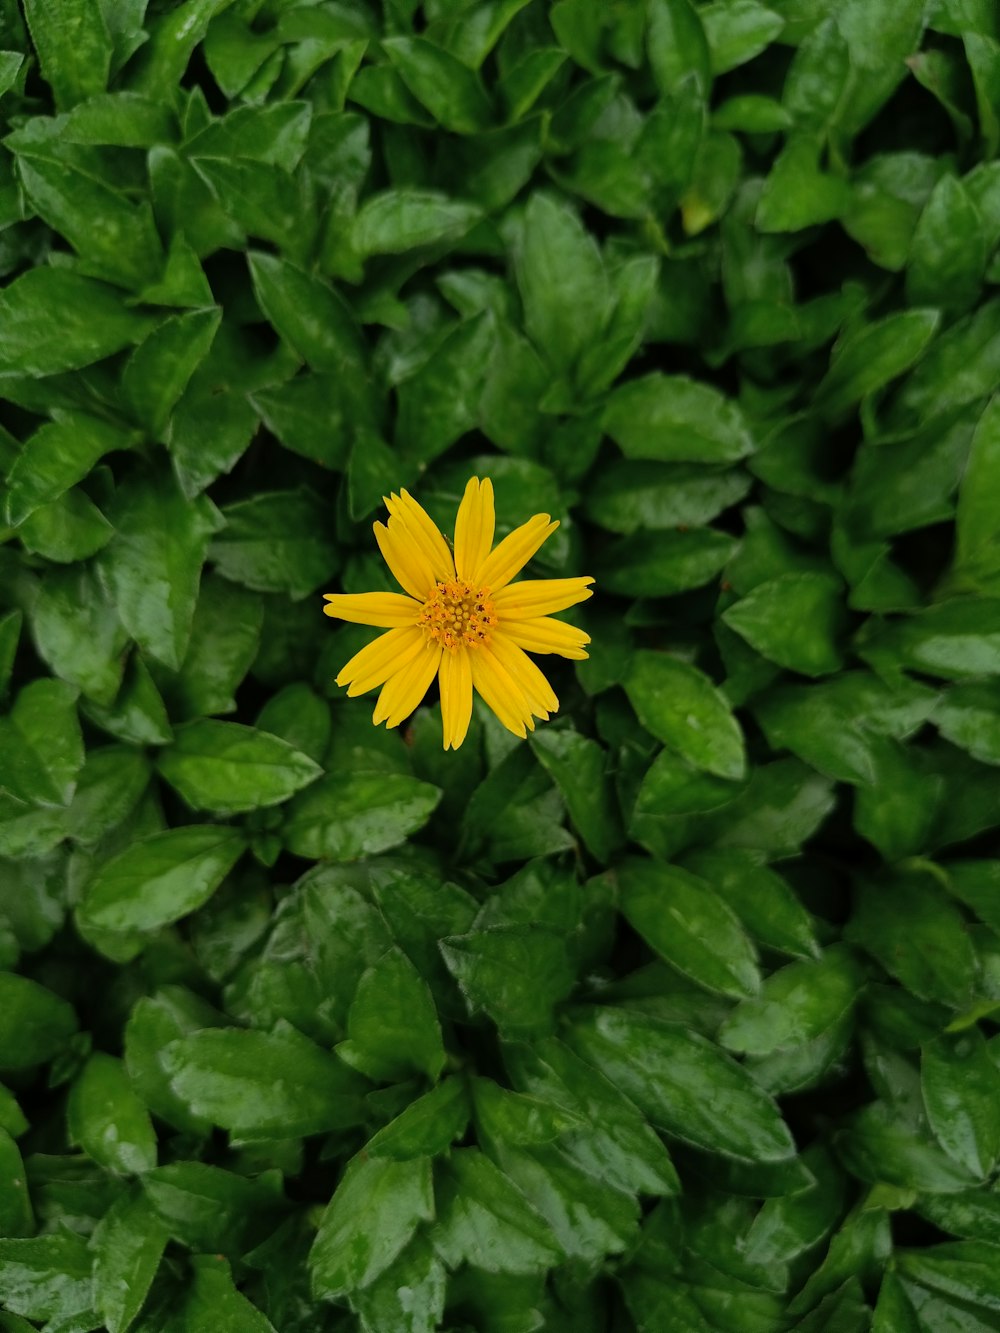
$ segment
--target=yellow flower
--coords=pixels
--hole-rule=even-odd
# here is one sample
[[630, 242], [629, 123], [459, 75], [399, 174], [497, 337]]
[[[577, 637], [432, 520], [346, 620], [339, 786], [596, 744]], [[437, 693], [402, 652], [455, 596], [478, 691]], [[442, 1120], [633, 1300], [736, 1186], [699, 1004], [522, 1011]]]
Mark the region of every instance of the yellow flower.
[[381, 686], [372, 722], [396, 727], [417, 707], [436, 676], [439, 680], [445, 749], [459, 747], [468, 732], [474, 688], [506, 727], [520, 737], [558, 709], [558, 701], [544, 675], [524, 650], [584, 660], [589, 635], [550, 616], [590, 597], [591, 577], [511, 582], [559, 524], [538, 513], [492, 548], [495, 518], [492, 482], [469, 480], [456, 519], [454, 552], [424, 509], [404, 490], [384, 500], [390, 516], [387, 525], [376, 522], [373, 529], [383, 557], [404, 593], [325, 594], [325, 613], [353, 623], [383, 627], [388, 631], [358, 652], [335, 678], [353, 697]]

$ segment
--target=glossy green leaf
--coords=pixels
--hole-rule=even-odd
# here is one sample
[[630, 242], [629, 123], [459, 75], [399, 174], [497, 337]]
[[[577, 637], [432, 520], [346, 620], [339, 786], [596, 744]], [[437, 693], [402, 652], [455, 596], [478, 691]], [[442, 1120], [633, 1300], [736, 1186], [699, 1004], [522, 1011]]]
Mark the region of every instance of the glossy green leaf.
[[742, 733], [723, 695], [701, 671], [670, 655], [641, 651], [634, 656], [624, 684], [631, 703], [645, 728], [697, 767], [727, 779], [739, 780], [745, 773], [745, 753]]
[[340, 1058], [368, 1077], [381, 1082], [400, 1081], [413, 1072], [421, 1073], [433, 1082], [440, 1075], [446, 1059], [439, 1022], [430, 990], [401, 949], [393, 948], [362, 975], [348, 1017], [348, 1040], [337, 1047]]
[[285, 593], [300, 599], [333, 577], [338, 565], [337, 549], [327, 531], [329, 518], [317, 497], [305, 490], [264, 492], [223, 509], [224, 527], [212, 544], [209, 555], [222, 576], [256, 591]]
[[314, 1292], [326, 1298], [339, 1296], [370, 1284], [397, 1258], [421, 1222], [431, 1220], [434, 1210], [429, 1159], [421, 1158], [405, 1161], [357, 1158], [350, 1166], [325, 1212], [309, 1257]]
[[59, 413], [56, 420], [42, 427], [26, 440], [7, 477], [9, 487], [5, 509], [7, 523], [16, 527], [43, 505], [57, 499], [71, 487], [85, 478], [99, 459], [111, 451], [129, 448], [135, 441], [134, 435], [110, 424], [77, 412]]
[[725, 622], [762, 655], [782, 666], [809, 676], [820, 676], [837, 670], [843, 664], [840, 642], [844, 621], [839, 582], [828, 575], [790, 573], [759, 585], [723, 614]]
[[[976, 964], [963, 919], [939, 884], [936, 876], [923, 869], [900, 872], [882, 882], [864, 881], [859, 885], [847, 934], [917, 996], [959, 1008], [968, 1001]], [[907, 929], [900, 937], [895, 927], [897, 905], [905, 901]]]
[[190, 634], [202, 566], [211, 536], [223, 523], [217, 509], [206, 497], [188, 503], [169, 474], [138, 474], [119, 489], [108, 511], [117, 533], [100, 558], [100, 572], [115, 600], [116, 610], [124, 626], [146, 652], [174, 670], [181, 664]]
[[725, 902], [714, 894], [708, 883], [683, 870], [649, 860], [631, 860], [619, 870], [622, 912], [635, 930], [673, 967], [708, 989], [736, 998], [755, 995], [761, 986], [755, 953], [739, 922]]
[[0, 1068], [18, 1070], [47, 1062], [62, 1051], [76, 1031], [77, 1021], [71, 1005], [47, 988], [28, 978], [8, 972], [1, 972], [0, 980]]
[[392, 37], [382, 44], [410, 91], [443, 128], [459, 134], [472, 134], [486, 129], [493, 118], [490, 101], [480, 81], [469, 67], [445, 50], [420, 37]]
[[985, 1177], [991, 1172], [1000, 1153], [1000, 1118], [997, 1114], [997, 1095], [1000, 1090], [1000, 1072], [990, 1057], [985, 1042], [976, 1028], [953, 1036], [942, 1036], [923, 1048], [921, 1066], [922, 1093], [931, 1128], [945, 1152], [974, 1175]]
[[771, 1099], [759, 1089], [745, 1070], [705, 1039], [647, 1016], [608, 1008], [596, 1008], [582, 1015], [571, 1031], [571, 1045], [581, 1056], [611, 1079], [661, 1130], [709, 1151], [753, 1162], [781, 1162], [793, 1156], [795, 1151], [791, 1136]]
[[818, 960], [792, 963], [771, 974], [764, 983], [758, 996], [743, 1000], [728, 1017], [720, 1030], [719, 1039], [727, 1049], [749, 1055], [767, 1055], [781, 1047], [802, 1045], [815, 1039], [838, 1022], [853, 1008], [863, 987], [865, 974], [856, 957], [842, 947], [829, 950]]
[[227, 815], [279, 804], [318, 778], [323, 771], [314, 761], [274, 735], [232, 723], [204, 719], [186, 724], [175, 731], [173, 741], [161, 751], [157, 759], [158, 771], [182, 796], [191, 808]]
[[215, 825], [189, 825], [153, 834], [132, 844], [96, 870], [86, 889], [79, 909], [82, 917], [94, 927], [117, 932], [153, 930], [198, 908], [214, 893], [245, 847], [238, 831]]
[[315, 1134], [357, 1124], [361, 1117], [361, 1092], [366, 1085], [347, 1067], [284, 1023], [270, 1033], [232, 1029], [206, 1030], [176, 1039], [164, 1050], [162, 1058], [174, 1092], [195, 1113], [239, 1136], [254, 1138]]
[[739, 407], [709, 385], [681, 376], [668, 376], [656, 373], [628, 383], [611, 393], [604, 415], [603, 425], [628, 458], [673, 462], [721, 463], [737, 461], [752, 451], [753, 441]]
[[119, 294], [106, 285], [65, 269], [39, 267], [29, 270], [7, 286], [0, 297], [0, 320], [4, 328], [4, 345], [0, 353], [0, 372], [24, 375], [48, 375], [92, 364], [141, 339], [152, 327], [149, 317], [127, 307]]
[[133, 1089], [123, 1062], [98, 1051], [90, 1058], [71, 1088], [68, 1106], [69, 1136], [91, 1157], [113, 1173], [125, 1175], [140, 1174], [156, 1165], [156, 1139], [148, 1113]]

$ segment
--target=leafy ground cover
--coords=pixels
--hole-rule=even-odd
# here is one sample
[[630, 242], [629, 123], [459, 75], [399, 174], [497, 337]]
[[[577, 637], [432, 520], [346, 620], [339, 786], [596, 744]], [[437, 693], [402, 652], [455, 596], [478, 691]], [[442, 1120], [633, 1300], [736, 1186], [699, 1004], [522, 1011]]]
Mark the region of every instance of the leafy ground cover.
[[[351, 1333], [628, 1333], [948, 1333], [1000, 1329], [1000, 852], [1000, 295], [1000, 20], [993, 0], [321, 0], [0, 0], [0, 688], [0, 1327], [7, 1333]], [[323, 618], [321, 595], [393, 588], [370, 533], [385, 494], [407, 486], [446, 532], [470, 475], [493, 478], [500, 536], [542, 510], [561, 521], [528, 574], [596, 578], [596, 597], [565, 615], [592, 637], [588, 661], [544, 660], [562, 709], [523, 742], [479, 710], [460, 750], [445, 753], [434, 691], [401, 729], [387, 732], [333, 678], [376, 631]]]

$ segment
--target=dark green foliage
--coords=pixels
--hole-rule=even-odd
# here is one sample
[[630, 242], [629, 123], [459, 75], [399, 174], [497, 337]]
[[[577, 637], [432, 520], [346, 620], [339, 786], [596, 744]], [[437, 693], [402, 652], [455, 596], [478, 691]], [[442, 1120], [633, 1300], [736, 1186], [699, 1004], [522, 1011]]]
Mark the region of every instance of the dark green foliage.
[[[953, 1333], [1000, 1328], [1000, 242], [1000, 16], [988, 0], [0, 0], [0, 1328], [5, 1333], [793, 1333]], [[531, 578], [595, 577], [595, 598], [567, 615], [593, 637], [587, 662], [543, 659], [561, 709], [523, 743], [477, 706], [465, 745], [445, 754], [435, 690], [397, 734], [372, 727], [369, 701], [346, 698], [333, 677], [374, 632], [324, 619], [319, 593], [391, 588], [370, 532], [386, 494], [408, 486], [448, 536], [468, 476], [493, 478], [499, 538], [543, 510], [561, 523], [526, 571]]]

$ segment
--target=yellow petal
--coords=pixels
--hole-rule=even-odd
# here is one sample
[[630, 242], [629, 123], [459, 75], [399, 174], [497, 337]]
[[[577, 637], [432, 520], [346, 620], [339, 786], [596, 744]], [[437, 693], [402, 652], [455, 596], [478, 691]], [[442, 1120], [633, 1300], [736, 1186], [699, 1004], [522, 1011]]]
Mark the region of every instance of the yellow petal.
[[389, 528], [378, 522], [374, 523], [373, 528], [380, 550], [391, 572], [401, 586], [421, 603], [426, 600], [435, 585], [434, 571], [422, 552], [415, 544], [407, 539], [404, 529], [393, 525], [391, 518]]
[[389, 528], [400, 526], [413, 545], [417, 547], [432, 570], [434, 579], [442, 581], [452, 580], [455, 576], [454, 562], [446, 541], [427, 513], [404, 488], [399, 495], [393, 494], [383, 500], [390, 514]]
[[526, 729], [534, 729], [530, 708], [521, 691], [493, 654], [487, 649], [474, 651], [470, 656], [472, 683], [486, 703], [506, 728], [523, 739], [526, 735]]
[[374, 592], [358, 594], [324, 594], [327, 604], [323, 609], [325, 614], [349, 622], [388, 628], [413, 624], [421, 609], [421, 603], [400, 594], [388, 592]]
[[468, 482], [457, 516], [455, 530], [455, 565], [459, 577], [471, 580], [486, 559], [493, 541], [495, 525], [495, 512], [492, 482], [488, 478], [481, 482], [473, 476]]
[[558, 521], [551, 521], [548, 514], [538, 514], [505, 537], [485, 560], [472, 581], [481, 587], [488, 587], [494, 593], [508, 584], [531, 558], [544, 542], [559, 525]]
[[555, 654], [575, 660], [584, 660], [589, 656], [582, 646], [590, 642], [590, 636], [580, 629], [549, 617], [539, 617], [531, 620], [504, 622], [494, 631], [494, 641], [499, 636], [506, 638], [526, 651], [536, 653]]
[[444, 653], [440, 662], [439, 677], [442, 715], [444, 748], [458, 749], [466, 737], [471, 717], [472, 703], [472, 677], [469, 651], [462, 649]]
[[549, 714], [558, 710], [559, 703], [547, 679], [535, 663], [515, 644], [501, 635], [494, 635], [486, 652], [491, 653], [520, 689], [535, 716], [545, 721]]
[[349, 685], [348, 694], [353, 697], [383, 683], [405, 663], [418, 653], [424, 641], [421, 631], [414, 627], [391, 629], [360, 650], [342, 669], [336, 678], [337, 685]]
[[387, 680], [379, 696], [373, 715], [373, 721], [377, 726], [384, 720], [389, 728], [395, 727], [413, 712], [425, 695], [438, 670], [442, 653], [440, 645], [428, 642], [423, 644], [421, 650], [399, 671]]
[[563, 610], [590, 597], [592, 593], [588, 586], [595, 580], [588, 576], [546, 580], [527, 580], [507, 585], [492, 596], [500, 620], [519, 620], [547, 615]]

